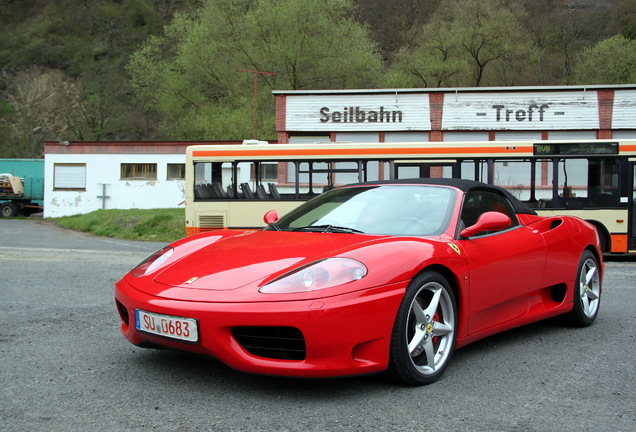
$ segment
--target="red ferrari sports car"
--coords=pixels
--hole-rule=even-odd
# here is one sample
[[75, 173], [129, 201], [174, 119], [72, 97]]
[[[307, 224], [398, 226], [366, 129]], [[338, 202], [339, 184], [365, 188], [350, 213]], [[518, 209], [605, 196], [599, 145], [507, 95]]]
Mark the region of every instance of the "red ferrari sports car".
[[567, 315], [573, 325], [588, 326], [597, 318], [604, 266], [596, 228], [581, 219], [564, 216], [542, 218], [503, 189], [473, 181], [446, 179], [417, 179], [355, 184], [333, 189], [307, 202], [280, 219], [273, 211], [264, 216], [269, 227], [261, 230], [221, 230], [188, 237], [157, 251], [117, 282], [115, 294], [123, 334], [133, 344], [145, 347], [166, 347], [214, 357], [232, 368], [246, 372], [303, 377], [332, 377], [386, 371], [399, 382], [411, 385], [430, 384], [443, 374], [456, 349], [497, 332], [558, 315]]

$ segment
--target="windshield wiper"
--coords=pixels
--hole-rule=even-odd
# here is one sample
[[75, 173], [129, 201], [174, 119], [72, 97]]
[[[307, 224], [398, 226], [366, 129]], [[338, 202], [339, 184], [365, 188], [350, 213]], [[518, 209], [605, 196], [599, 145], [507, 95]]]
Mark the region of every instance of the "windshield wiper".
[[364, 232], [353, 228], [336, 226], [327, 224], [325, 225], [311, 225], [302, 227], [294, 228], [293, 231], [299, 231], [322, 232], [326, 233], [328, 232], [345, 233], [349, 233], [364, 234]]

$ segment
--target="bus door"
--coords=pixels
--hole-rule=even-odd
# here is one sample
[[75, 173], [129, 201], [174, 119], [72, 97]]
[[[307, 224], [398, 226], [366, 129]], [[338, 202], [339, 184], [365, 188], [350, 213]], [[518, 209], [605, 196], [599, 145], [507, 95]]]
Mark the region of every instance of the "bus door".
[[631, 202], [629, 212], [629, 234], [628, 250], [636, 250], [636, 162], [630, 162], [631, 168], [632, 176], [631, 185], [631, 195], [630, 200]]

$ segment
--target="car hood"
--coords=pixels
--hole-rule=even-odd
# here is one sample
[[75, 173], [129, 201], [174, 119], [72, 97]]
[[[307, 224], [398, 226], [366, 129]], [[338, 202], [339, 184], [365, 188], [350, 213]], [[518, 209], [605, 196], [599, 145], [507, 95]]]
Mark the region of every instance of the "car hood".
[[199, 248], [169, 264], [154, 276], [154, 281], [163, 285], [188, 289], [220, 291], [234, 290], [259, 281], [274, 278], [303, 265], [339, 254], [363, 243], [372, 242], [376, 237], [353, 234], [329, 233], [312, 233], [261, 231], [247, 231], [237, 235], [221, 238], [212, 236], [206, 245], [205, 238], [196, 240], [203, 243]]

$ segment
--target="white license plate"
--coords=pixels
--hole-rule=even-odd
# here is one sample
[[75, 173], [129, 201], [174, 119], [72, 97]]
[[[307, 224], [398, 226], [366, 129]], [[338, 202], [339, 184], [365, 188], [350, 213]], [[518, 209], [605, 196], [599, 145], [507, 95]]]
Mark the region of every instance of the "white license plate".
[[138, 309], [135, 309], [135, 325], [137, 330], [173, 339], [194, 343], [198, 343], [198, 328], [196, 319], [173, 316], [154, 313]]

